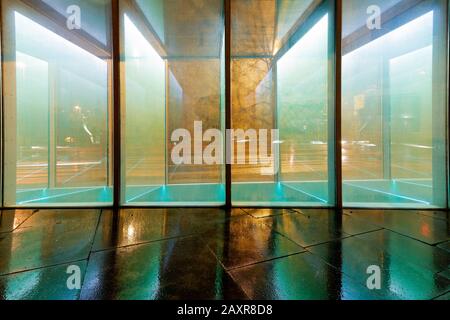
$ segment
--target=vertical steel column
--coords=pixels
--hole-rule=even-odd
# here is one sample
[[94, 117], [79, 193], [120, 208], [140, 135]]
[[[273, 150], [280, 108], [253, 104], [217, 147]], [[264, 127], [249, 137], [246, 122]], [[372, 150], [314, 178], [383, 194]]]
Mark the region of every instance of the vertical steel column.
[[[448, 25], [447, 8], [447, 1], [437, 0], [433, 0], [433, 14], [433, 60], [432, 97], [432, 144], [433, 148], [432, 155], [433, 205], [445, 208], [448, 202], [447, 195], [447, 188], [448, 182], [446, 178], [447, 174], [447, 163], [441, 164], [447, 157], [447, 143], [444, 141], [447, 134], [442, 134], [448, 129], [447, 121], [444, 115], [448, 113], [447, 88], [446, 83], [441, 79], [446, 79], [448, 75], [447, 73], [448, 67], [444, 67], [447, 63], [447, 29]], [[441, 188], [445, 186], [445, 194]]]
[[[225, 15], [225, 96], [225, 128], [227, 132], [232, 128], [231, 113], [231, 100], [232, 96], [231, 87], [231, 19], [231, 0], [224, 0], [225, 10], [224, 9]], [[225, 205], [227, 209], [232, 207], [232, 167], [230, 161], [231, 155], [227, 154], [225, 158], [226, 158], [226, 201]], [[227, 145], [232, 142], [229, 138], [228, 134], [225, 134], [225, 142]], [[226, 147], [227, 152], [233, 148]]]
[[392, 153], [391, 116], [391, 93], [390, 68], [389, 57], [383, 54], [383, 64], [382, 87], [382, 104], [381, 102], [382, 110], [382, 130], [383, 152], [383, 179], [388, 180], [392, 180]]
[[[271, 71], [269, 70], [272, 74], [272, 81], [271, 85], [272, 95], [273, 109], [274, 129], [280, 130], [279, 120], [278, 99], [278, 74], [277, 65], [278, 58], [274, 56], [271, 60]], [[275, 138], [270, 134], [271, 151], [274, 156], [274, 168], [276, 173], [274, 177], [274, 182], [278, 184], [280, 181], [282, 175], [281, 154], [280, 155], [281, 146], [279, 142], [281, 139], [280, 134], [276, 137], [277, 143], [273, 143]], [[276, 40], [277, 42], [276, 36], [278, 33], [280, 3], [276, 0], [275, 7], [275, 13], [274, 22], [275, 28], [273, 44], [273, 48], [275, 48]]]
[[343, 207], [342, 190], [342, 129], [341, 125], [342, 113], [342, 0], [335, 0], [334, 16], [335, 26], [335, 80], [335, 178], [336, 208], [341, 211]]
[[[446, 68], [447, 72], [447, 91], [446, 89], [447, 95], [447, 112], [446, 116], [447, 124], [447, 139], [446, 143], [447, 151], [447, 173], [446, 177], [447, 185], [447, 209], [450, 209], [450, 169], [450, 130], [449, 126], [450, 122], [449, 120], [450, 110], [450, 94], [449, 96], [450, 88], [450, 0], [447, 3], [447, 64]], [[447, 212], [447, 223], [450, 231], [450, 212]], [[1, 7], [0, 10], [1, 13]]]
[[[272, 63], [271, 71], [268, 72], [272, 72], [272, 87], [271, 89], [273, 93], [273, 99], [272, 97], [273, 105], [273, 109], [274, 129], [280, 130], [279, 116], [278, 103], [278, 77], [277, 62], [274, 58], [271, 63]], [[279, 134], [274, 138], [269, 131], [270, 138], [269, 142], [271, 145], [271, 151], [274, 156], [274, 169], [276, 174], [274, 176], [274, 182], [278, 184], [281, 180], [282, 171], [281, 158], [281, 146], [280, 142], [281, 138]], [[274, 141], [276, 138], [277, 142], [275, 144]]]
[[119, 0], [112, 0], [112, 46], [113, 68], [113, 145], [113, 175], [114, 173], [113, 182], [113, 205], [114, 209], [118, 209], [121, 204], [121, 106], [120, 85], [121, 87], [120, 78], [121, 59], [120, 44], [120, 23]]
[[[0, 158], [0, 209], [4, 209], [4, 195], [3, 197], [4, 191], [4, 183], [3, 172], [4, 172], [3, 168], [4, 158], [3, 154], [4, 146], [4, 138], [3, 107], [3, 50], [2, 34], [3, 26], [3, 20], [2, 1], [0, 1], [0, 116]], [[0, 211], [0, 219], [2, 216], [4, 211]]]
[[165, 174], [165, 185], [167, 186], [169, 183], [169, 161], [170, 157], [169, 152], [169, 146], [168, 142], [170, 138], [169, 128], [170, 102], [169, 104], [170, 96], [170, 73], [169, 62], [167, 58], [165, 61], [165, 111], [164, 118], [165, 116], [164, 124], [165, 122], [164, 139], [164, 146], [165, 154], [164, 152], [165, 160], [164, 158]]
[[[3, 206], [5, 206], [7, 200], [9, 204], [16, 204], [16, 190], [17, 160], [17, 152], [16, 148], [17, 142], [17, 129], [16, 124], [17, 120], [16, 73], [16, 44], [15, 33], [16, 35], [15, 25], [14, 10], [12, 10], [11, 1], [0, 1], [2, 14], [1, 18], [2, 44], [2, 80], [9, 80], [2, 83], [2, 170], [2, 178]], [[4, 105], [8, 105], [8, 114], [5, 113]], [[4, 126], [7, 122], [9, 125], [9, 130], [7, 131]], [[8, 160], [4, 157], [8, 153]]]
[[57, 86], [58, 68], [55, 63], [49, 63], [48, 83], [49, 85], [49, 114], [48, 119], [49, 123], [48, 132], [48, 176], [48, 188], [52, 189], [56, 188], [57, 182], [57, 132], [56, 128], [57, 114], [56, 116], [58, 99]]

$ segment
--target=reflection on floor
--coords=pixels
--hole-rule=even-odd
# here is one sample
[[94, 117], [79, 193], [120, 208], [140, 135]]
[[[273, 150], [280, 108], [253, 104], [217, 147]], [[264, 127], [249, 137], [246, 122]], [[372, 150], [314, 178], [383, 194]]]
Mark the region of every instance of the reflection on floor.
[[[109, 210], [34, 210], [2, 211], [0, 223], [0, 299], [446, 299], [450, 299], [450, 220], [447, 212], [415, 211], [346, 211], [340, 220], [333, 210], [275, 209], [235, 209], [229, 212], [219, 209], [193, 209], [129, 209], [116, 212]], [[369, 290], [367, 286], [367, 268], [376, 265], [381, 269], [381, 290]], [[81, 270], [80, 289], [68, 288], [67, 283], [77, 286], [77, 270]]]

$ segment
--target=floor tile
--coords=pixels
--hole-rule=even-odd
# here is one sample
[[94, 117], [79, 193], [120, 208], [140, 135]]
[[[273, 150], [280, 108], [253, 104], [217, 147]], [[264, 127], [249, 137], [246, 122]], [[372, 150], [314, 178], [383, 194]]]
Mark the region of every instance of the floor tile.
[[239, 287], [228, 273], [222, 271], [217, 273], [217, 278], [215, 279], [214, 288], [212, 288], [213, 283], [211, 281], [209, 285], [200, 285], [196, 283], [192, 284], [192, 283], [187, 284], [184, 282], [161, 287], [151, 293], [150, 300], [249, 300], [243, 290]]
[[0, 233], [11, 232], [20, 226], [23, 222], [29, 218], [30, 218], [33, 213], [33, 210], [3, 210], [0, 215]]
[[[34, 214], [18, 211], [4, 215], [0, 222], [0, 299], [105, 299], [132, 299], [193, 300], [230, 299], [234, 300], [255, 299], [450, 299], [450, 266], [448, 220], [441, 211], [347, 210], [340, 217], [331, 209], [236, 209], [229, 211], [207, 208], [135, 209], [129, 208], [116, 213], [109, 210], [81, 210], [40, 210]], [[67, 290], [67, 266], [72, 263], [80, 265], [82, 274], [86, 271], [82, 291]], [[366, 286], [368, 266], [380, 266], [382, 290], [369, 291]]]
[[435, 299], [435, 300], [450, 301], [450, 291], [448, 292], [447, 293], [436, 298]]
[[99, 215], [99, 211], [61, 210], [54, 211], [41, 211], [35, 214], [30, 218], [18, 229], [0, 241], [0, 275], [40, 268], [76, 261], [87, 259], [92, 245]]
[[367, 242], [372, 247], [383, 249], [391, 255], [401, 257], [410, 264], [420, 266], [429, 270], [434, 273], [437, 273], [450, 267], [450, 255], [443, 252], [435, 247], [402, 235], [393, 232], [388, 230], [382, 230], [356, 236], [360, 239]]
[[332, 222], [336, 227], [337, 229], [342, 231], [345, 235], [354, 235], [361, 234], [378, 230], [381, 230], [382, 228], [373, 224], [368, 223], [355, 218], [348, 214], [342, 213], [342, 226], [340, 226], [340, 222], [335, 222], [336, 216], [338, 214], [335, 210], [325, 209], [318, 210], [316, 209], [296, 209], [297, 212], [311, 220], [322, 221], [326, 223]]
[[90, 257], [80, 299], [85, 300], [149, 300], [152, 290], [156, 290], [160, 285], [160, 275], [162, 260], [161, 254], [162, 246], [160, 243], [128, 247], [119, 249], [92, 253]]
[[91, 223], [96, 225], [100, 214], [100, 209], [52, 209], [50, 210], [39, 210], [23, 223], [20, 227], [20, 229], [33, 228], [48, 228], [57, 225], [61, 225], [76, 226], [80, 224], [86, 224]]
[[264, 300], [336, 300], [381, 299], [378, 295], [352, 280], [348, 277], [343, 275], [334, 268], [328, 265], [318, 258], [309, 253], [299, 254], [275, 260], [238, 269], [231, 271], [231, 275], [251, 299]]
[[448, 242], [445, 242], [441, 244], [440, 243], [437, 247], [440, 249], [447, 251], [449, 254], [450, 252], [450, 241], [446, 241]]
[[80, 293], [79, 289], [72, 290], [68, 288], [67, 283], [68, 279], [74, 273], [68, 274], [68, 266], [78, 266], [80, 273], [80, 284], [82, 283], [86, 266], [86, 260], [68, 265], [63, 265], [24, 272], [0, 277], [0, 300], [74, 300], [78, 299]]
[[393, 255], [389, 254], [384, 248], [380, 248], [360, 239], [357, 237], [352, 237], [346, 239], [308, 248], [313, 254], [323, 259], [336, 268], [359, 283], [364, 284], [368, 281], [370, 274], [368, 274], [369, 267], [375, 266], [380, 268], [381, 276], [381, 290], [377, 291], [384, 299], [399, 299], [414, 300], [431, 299], [445, 292], [450, 289], [450, 283], [447, 279], [419, 266], [412, 265], [405, 260], [403, 256]]
[[242, 209], [238, 208], [233, 208], [229, 210], [218, 208], [176, 208], [176, 210], [185, 216], [187, 216], [197, 222], [204, 222], [205, 220], [210, 221], [221, 221], [225, 219], [235, 218], [241, 216], [245, 216], [246, 212]]
[[342, 229], [346, 234], [355, 235], [363, 234], [383, 229], [378, 226], [373, 225], [357, 219], [349, 215], [344, 214], [342, 218], [343, 220], [343, 225]]
[[445, 220], [450, 219], [449, 214], [447, 211], [418, 211], [417, 214], [419, 214], [435, 218]]
[[104, 299], [108, 300], [119, 299], [133, 299], [142, 300], [159, 298], [164, 299], [219, 299], [225, 297], [229, 299], [245, 299], [245, 295], [226, 273], [212, 253], [201, 238], [189, 237], [156, 242], [140, 245], [93, 253], [90, 258], [81, 296], [81, 299], [90, 300]]
[[93, 251], [109, 249], [117, 247], [126, 246], [151, 241], [159, 240], [172, 237], [178, 234], [165, 226], [172, 224], [169, 221], [174, 219], [174, 215], [170, 213], [170, 209], [123, 209], [118, 212], [111, 210], [103, 210], [93, 246]]
[[315, 210], [309, 215], [299, 213], [262, 219], [268, 227], [278, 232], [304, 247], [318, 244], [350, 236], [351, 235], [344, 233], [335, 218], [334, 212], [330, 210]]
[[210, 232], [204, 235], [208, 245], [227, 270], [252, 264], [305, 251], [302, 247], [296, 244], [292, 241], [275, 232], [270, 228], [260, 219], [256, 219], [249, 217], [245, 218], [232, 220], [225, 224], [213, 232]]
[[292, 214], [294, 211], [290, 209], [276, 209], [278, 208], [270, 209], [256, 208], [254, 209], [244, 208], [241, 210], [243, 210], [250, 215], [255, 218], [264, 218], [281, 215], [288, 214]]
[[439, 275], [446, 278], [450, 281], [450, 269], [446, 269], [439, 273]]
[[222, 224], [229, 219], [247, 215], [241, 210], [235, 209], [230, 212], [220, 209], [212, 209], [207, 208], [203, 209], [126, 209], [120, 210], [118, 214], [112, 210], [103, 210], [99, 226], [94, 243], [94, 251], [109, 249], [172, 238], [197, 234], [202, 233], [215, 228], [218, 224]]
[[450, 226], [449, 222], [441, 219], [437, 219], [424, 215], [419, 215], [416, 211], [404, 210], [406, 211], [383, 210], [347, 210], [346, 212], [352, 216], [368, 223], [374, 224], [379, 226], [396, 232], [432, 245], [446, 241], [450, 239]]

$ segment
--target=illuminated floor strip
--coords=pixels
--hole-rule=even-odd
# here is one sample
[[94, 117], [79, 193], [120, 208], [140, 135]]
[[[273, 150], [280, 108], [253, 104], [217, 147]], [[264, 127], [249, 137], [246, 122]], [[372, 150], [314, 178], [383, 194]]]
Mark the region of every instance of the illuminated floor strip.
[[91, 188], [93, 189], [89, 189], [71, 192], [58, 195], [51, 196], [35, 199], [25, 201], [17, 203], [20, 205], [27, 204], [28, 204], [36, 202], [40, 202], [40, 201], [53, 199], [60, 198], [72, 195], [88, 192], [103, 189], [101, 188]]
[[402, 183], [412, 185], [428, 188], [432, 189], [433, 187], [429, 185], [423, 184], [407, 181], [399, 180], [395, 180], [396, 183]]
[[344, 185], [352, 186], [353, 187], [358, 188], [369, 191], [374, 192], [375, 192], [403, 199], [420, 203], [428, 205], [432, 205], [428, 202], [424, 201], [408, 197], [399, 195], [392, 193], [387, 192], [379, 190], [361, 186], [345, 183]]
[[138, 195], [133, 197], [125, 202], [129, 203], [135, 201], [135, 200], [140, 198], [153, 192], [161, 188], [161, 186], [157, 187], [156, 187], [152, 189], [146, 191]]
[[316, 199], [324, 203], [328, 203], [329, 202], [316, 196], [306, 192], [300, 189], [298, 189], [289, 185], [285, 184], [282, 185], [285, 186], [291, 189], [304, 194], [311, 197]]

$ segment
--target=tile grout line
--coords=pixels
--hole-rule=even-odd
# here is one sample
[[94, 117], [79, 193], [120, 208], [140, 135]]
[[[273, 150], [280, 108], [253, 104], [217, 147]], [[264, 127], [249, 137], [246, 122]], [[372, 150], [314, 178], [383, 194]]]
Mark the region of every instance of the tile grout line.
[[403, 236], [407, 238], [418, 242], [429, 246], [434, 247], [441, 244], [446, 242], [449, 241], [448, 239], [443, 241], [444, 242], [438, 242], [433, 244], [425, 242], [425, 241], [412, 237], [414, 236], [407, 235], [398, 231], [384, 227], [385, 229], [398, 235]]
[[[388, 226], [377, 224], [369, 223], [369, 224], [377, 227], [381, 227], [381, 228], [389, 231], [394, 233], [408, 238], [419, 242], [425, 244], [429, 246], [434, 246], [439, 245], [448, 241], [450, 241], [450, 238], [447, 238], [447, 240], [443, 240], [442, 242], [433, 243], [435, 244], [425, 242], [425, 241], [415, 238], [413, 236], [405, 234], [400, 231], [399, 231], [392, 229]], [[360, 221], [364, 221], [364, 219], [360, 217], [358, 217], [352, 214], [349, 214], [349, 216], [353, 216], [354, 217]], [[424, 216], [422, 217], [427, 217], [431, 219], [433, 219], [432, 217]], [[441, 219], [437, 219], [435, 220], [439, 220]]]
[[23, 270], [17, 271], [10, 273], [2, 274], [1, 273], [0, 278], [10, 276], [26, 273], [34, 271], [42, 270], [52, 268], [73, 264], [75, 263], [87, 261], [86, 259], [79, 259], [77, 260], [72, 260], [66, 261], [59, 263], [41, 266]]
[[[263, 222], [264, 225], [270, 229], [275, 233], [287, 239], [300, 247], [305, 249], [309, 247], [326, 244], [327, 243], [339, 240], [343, 240], [352, 237], [353, 235], [348, 234], [348, 236], [341, 237], [333, 239], [320, 243], [307, 246], [303, 246], [305, 245], [299, 243], [293, 239], [292, 239], [287, 235], [277, 230], [272, 228], [268, 223], [265, 223]], [[297, 214], [304, 215], [297, 212], [295, 212], [293, 213]], [[273, 217], [269, 217], [267, 218], [271, 218]], [[276, 217], [278, 216], [273, 216]]]
[[[96, 253], [109, 251], [113, 251], [119, 249], [124, 249], [136, 246], [140, 246], [155, 243], [173, 240], [180, 239], [185, 239], [197, 237], [201, 237], [210, 230], [206, 231], [202, 231], [177, 235], [171, 236], [166, 238], [162, 238], [137, 242], [132, 244], [115, 246], [96, 250], [92, 250], [91, 253]], [[226, 218], [227, 220], [211, 224], [211, 226], [221, 225], [228, 221], [236, 220], [241, 219], [245, 216], [246, 217], [252, 217], [247, 214], [244, 215]]]
[[382, 231], [383, 230], [387, 230], [383, 228], [380, 229], [371, 231], [355, 234], [348, 234], [348, 236], [346, 237], [333, 239], [329, 241], [324, 242], [311, 245], [305, 247], [305, 249], [307, 249], [325, 245], [326, 244], [334, 242], [340, 242], [354, 238], [358, 239], [358, 236], [369, 234]]
[[295, 252], [297, 253], [288, 254], [277, 257], [267, 259], [252, 263], [247, 264], [245, 265], [234, 267], [227, 269], [226, 270], [231, 272], [242, 269], [258, 265], [283, 259], [307, 253], [309, 252], [305, 249], [303, 251]]
[[[8, 231], [0, 233], [2, 235], [8, 235], [12, 234], [16, 231], [27, 221], [38, 212], [39, 212], [39, 209], [34, 209], [30, 215], [30, 216], [25, 219], [16, 227], [10, 231]], [[14, 209], [13, 211], [15, 211]]]
[[222, 269], [232, 280], [241, 290], [249, 300], [252, 300], [248, 294], [242, 287], [240, 284], [232, 275], [226, 268], [217, 256], [215, 252], [213, 251], [209, 245], [210, 244], [206, 244], [207, 248], [212, 254], [216, 260], [222, 268]]
[[96, 225], [93, 236], [91, 243], [89, 252], [88, 257], [87, 259], [89, 260], [93, 251], [93, 246], [94, 248], [95, 241], [102, 218], [104, 212], [103, 209], [99, 209], [99, 214], [98, 216]]
[[[354, 238], [357, 240], [364, 242], [371, 248], [376, 247], [376, 248], [381, 250], [390, 256], [394, 256], [401, 257], [400, 255], [387, 251], [386, 247], [384, 246], [369, 246], [370, 242], [364, 239], [359, 237], [359, 236], [368, 234], [382, 231], [383, 230], [391, 232], [390, 230], [383, 228], [383, 229], [355, 235], [353, 235], [347, 238], [341, 239], [337, 239], [330, 241], [333, 242], [342, 242], [342, 241]], [[335, 268], [338, 268], [329, 263], [326, 260], [310, 251], [311, 248], [313, 248], [327, 244], [328, 243], [321, 243], [323, 244], [319, 244], [306, 247], [307, 251], [316, 256], [320, 258], [327, 263]], [[418, 266], [421, 268], [435, 275], [436, 275], [444, 271], [445, 271], [445, 269], [440, 271], [435, 272], [427, 267], [423, 266]], [[410, 241], [414, 241], [417, 239], [411, 239], [413, 238], [405, 237]], [[426, 244], [427, 246], [432, 247], [434, 247], [428, 244]], [[411, 265], [408, 260], [407, 265]], [[398, 233], [393, 232], [394, 233], [396, 234]], [[400, 234], [400, 236], [404, 236], [402, 235]]]
[[[326, 265], [340, 273], [342, 275], [349, 278], [357, 284], [358, 284], [364, 287], [365, 284], [351, 275], [350, 275], [346, 273], [341, 269], [340, 268], [333, 265], [322, 257], [321, 256], [314, 253], [307, 248], [307, 252], [314, 256], [316, 258], [323, 262]], [[380, 297], [381, 298], [383, 297], [376, 292], [373, 294]]]
[[174, 237], [160, 239], [144, 241], [143, 242], [139, 242], [132, 244], [119, 246], [101, 249], [92, 251], [93, 254], [112, 251], [116, 251], [120, 249], [126, 249], [134, 247], [142, 246], [159, 243], [160, 242], [166, 242], [179, 239], [187, 239], [194, 238], [201, 235], [202, 234], [186, 234], [188, 235], [172, 236]]
[[448, 291], [431, 299], [432, 300], [436, 300], [440, 298], [440, 297], [444, 297], [445, 295], [450, 294], [450, 290], [448, 290]]
[[229, 271], [224, 268], [225, 273], [228, 274], [228, 275], [232, 280], [241, 290], [249, 301], [254, 301], [254, 299], [252, 299], [248, 293], [235, 278]]
[[99, 213], [95, 230], [92, 239], [89, 252], [86, 261], [86, 266], [83, 275], [83, 281], [80, 290], [78, 290], [76, 301], [81, 299], [81, 295], [84, 287], [90, 260], [92, 252], [92, 250], [94, 246], [98, 230], [100, 226], [101, 221], [103, 214], [104, 209], [99, 209]]
[[24, 223], [30, 219], [41, 210], [37, 209], [34, 209], [29, 217], [27, 218], [14, 229], [10, 232], [13, 232], [20, 228]]

